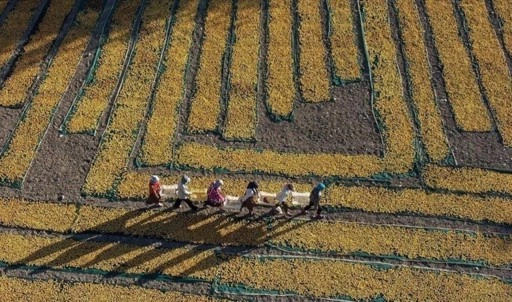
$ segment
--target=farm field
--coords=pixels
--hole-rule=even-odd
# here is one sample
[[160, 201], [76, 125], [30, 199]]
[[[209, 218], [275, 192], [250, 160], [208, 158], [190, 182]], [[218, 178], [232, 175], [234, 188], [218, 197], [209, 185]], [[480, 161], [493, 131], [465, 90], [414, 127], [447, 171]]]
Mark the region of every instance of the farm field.
[[[0, 0], [0, 295], [3, 301], [165, 301], [512, 301], [512, 10], [505, 0]], [[242, 196], [249, 181], [256, 180], [263, 192], [277, 193], [288, 182], [304, 195], [322, 181], [327, 187], [322, 196], [323, 220], [300, 214], [300, 204], [293, 205], [289, 219], [269, 214], [271, 206], [262, 202], [253, 216], [238, 212], [239, 205], [221, 210], [202, 206], [204, 191], [218, 177], [224, 180], [223, 192], [232, 196]], [[161, 209], [145, 205], [150, 175], [158, 175], [163, 186], [176, 184], [185, 173], [192, 179], [189, 187], [198, 197], [194, 201], [201, 210], [171, 209], [173, 199], [166, 199]]]

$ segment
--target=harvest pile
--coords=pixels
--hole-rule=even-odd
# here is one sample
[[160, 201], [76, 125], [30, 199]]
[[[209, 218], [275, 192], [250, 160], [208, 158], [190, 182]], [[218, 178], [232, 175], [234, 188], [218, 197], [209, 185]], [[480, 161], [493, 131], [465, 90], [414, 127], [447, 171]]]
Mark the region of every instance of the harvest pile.
[[[261, 301], [326, 299], [343, 300], [393, 300], [512, 301], [512, 217], [512, 85], [512, 15], [507, 1], [497, 0], [111, 0], [0, 0], [0, 291], [6, 301], [63, 301], [108, 299], [170, 301], [257, 300]], [[257, 180], [262, 191], [275, 193], [290, 181], [298, 192], [308, 192], [320, 181], [328, 186], [321, 200], [326, 217], [321, 221], [298, 215], [288, 219], [267, 214], [269, 207], [256, 208], [256, 217], [210, 208], [191, 213], [184, 208], [171, 211], [168, 199], [164, 208], [148, 208], [143, 204], [152, 174], [159, 174], [162, 185], [176, 184], [184, 173], [191, 177], [190, 189], [201, 195], [214, 179], [223, 178], [225, 194], [240, 197], [249, 181]]]

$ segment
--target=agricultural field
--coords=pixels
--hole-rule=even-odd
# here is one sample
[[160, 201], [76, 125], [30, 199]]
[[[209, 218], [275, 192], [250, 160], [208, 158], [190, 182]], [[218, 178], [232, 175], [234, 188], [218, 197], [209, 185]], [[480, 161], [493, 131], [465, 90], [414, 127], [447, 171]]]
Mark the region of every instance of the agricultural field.
[[[512, 301], [512, 7], [508, 0], [23, 0], [0, 0], [0, 296], [3, 301], [392, 301]], [[145, 206], [150, 175], [159, 175], [162, 185], [175, 185], [185, 173], [192, 179], [189, 187], [199, 197], [213, 180], [223, 178], [225, 194], [240, 197], [249, 181], [257, 180], [262, 191], [277, 193], [285, 183], [293, 183], [297, 191], [307, 193], [320, 181], [327, 185], [321, 200], [325, 214], [322, 220], [301, 214], [296, 203], [289, 218], [269, 215], [270, 205], [260, 204], [253, 217], [232, 208], [171, 209], [173, 199], [167, 199], [161, 209]], [[202, 208], [201, 197], [194, 200]]]

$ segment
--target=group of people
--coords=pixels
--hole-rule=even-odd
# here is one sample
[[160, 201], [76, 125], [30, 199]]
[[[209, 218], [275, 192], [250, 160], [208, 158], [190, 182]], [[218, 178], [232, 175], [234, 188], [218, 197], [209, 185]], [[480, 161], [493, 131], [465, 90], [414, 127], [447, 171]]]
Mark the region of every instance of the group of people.
[[[222, 187], [224, 183], [222, 179], [217, 179], [210, 184], [207, 190], [207, 197], [203, 204], [204, 207], [209, 206], [214, 207], [223, 208], [227, 200], [225, 195], [222, 191]], [[255, 181], [250, 181], [247, 186], [244, 194], [240, 199], [240, 213], [245, 208], [249, 210], [249, 215], [253, 215], [253, 210], [257, 205], [260, 197], [259, 184]], [[172, 207], [175, 209], [179, 208], [184, 201], [194, 212], [200, 208], [191, 201], [191, 197], [193, 193], [189, 191], [188, 186], [191, 181], [190, 177], [183, 175], [178, 183], [177, 192], [177, 197]], [[271, 211], [281, 214], [289, 215], [289, 206], [288, 202], [295, 190], [293, 184], [288, 183], [283, 186], [280, 192], [275, 195], [276, 203]], [[313, 187], [309, 195], [309, 204], [301, 209], [301, 214], [306, 214], [308, 210], [314, 207], [316, 209], [316, 213], [314, 217], [320, 219], [324, 217], [321, 214], [322, 208], [320, 205], [321, 192], [325, 190], [325, 186], [322, 182]], [[149, 182], [149, 195], [145, 203], [162, 207], [162, 189], [158, 176], [152, 175]], [[271, 203], [266, 196], [263, 202]]]

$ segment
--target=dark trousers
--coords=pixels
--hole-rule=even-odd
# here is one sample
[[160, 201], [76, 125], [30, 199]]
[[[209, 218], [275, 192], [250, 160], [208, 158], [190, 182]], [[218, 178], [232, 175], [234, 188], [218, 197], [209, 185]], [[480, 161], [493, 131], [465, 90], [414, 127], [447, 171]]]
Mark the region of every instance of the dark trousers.
[[[316, 205], [315, 202], [310, 201], [310, 203], [306, 206], [304, 207], [302, 211], [304, 212], [307, 211]], [[320, 215], [320, 214], [322, 210], [322, 209], [319, 203], [317, 205], [316, 215]]]
[[180, 207], [182, 202], [184, 201], [191, 209], [196, 210], [198, 209], [198, 207], [192, 203], [193, 202], [189, 199], [178, 199], [174, 202], [173, 206], [174, 208], [178, 208]]

